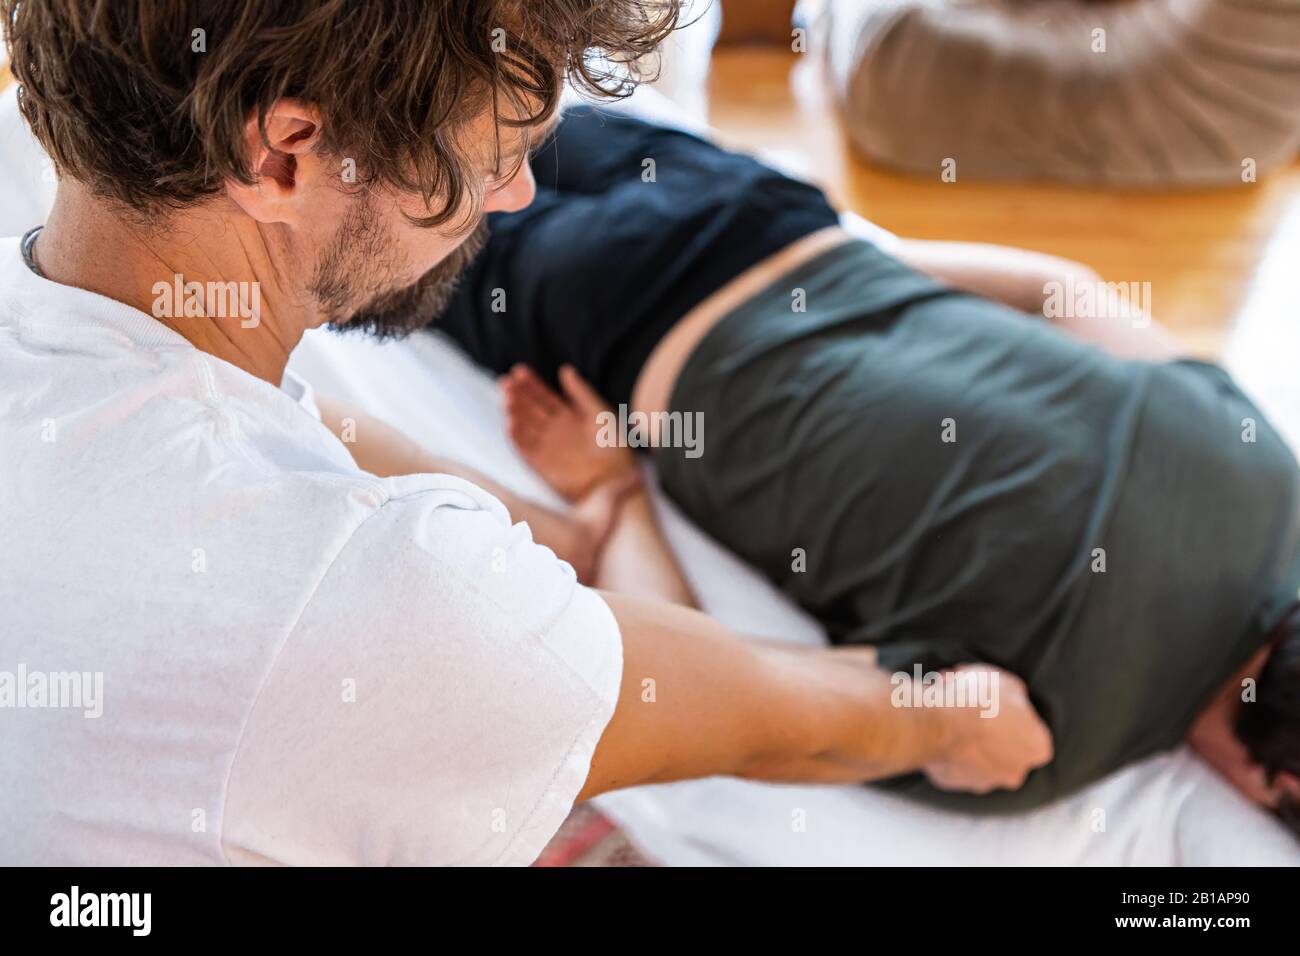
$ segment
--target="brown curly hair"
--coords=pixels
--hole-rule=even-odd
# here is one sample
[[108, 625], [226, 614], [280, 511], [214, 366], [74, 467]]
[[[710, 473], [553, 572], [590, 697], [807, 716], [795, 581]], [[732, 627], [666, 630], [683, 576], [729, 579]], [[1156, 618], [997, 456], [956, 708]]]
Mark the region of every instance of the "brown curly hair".
[[322, 151], [354, 160], [359, 183], [379, 182], [424, 196], [432, 214], [415, 222], [429, 227], [447, 222], [464, 197], [481, 197], [482, 183], [456, 137], [468, 121], [492, 109], [498, 133], [506, 126], [525, 130], [555, 110], [566, 75], [577, 87], [602, 97], [624, 96], [646, 71], [646, 57], [676, 27], [682, 0], [0, 0], [21, 111], [59, 171], [147, 220], [220, 193], [224, 181], [254, 182], [245, 143], [246, 122], [256, 115], [265, 141], [265, 116], [276, 101], [290, 96], [312, 104], [322, 115]]

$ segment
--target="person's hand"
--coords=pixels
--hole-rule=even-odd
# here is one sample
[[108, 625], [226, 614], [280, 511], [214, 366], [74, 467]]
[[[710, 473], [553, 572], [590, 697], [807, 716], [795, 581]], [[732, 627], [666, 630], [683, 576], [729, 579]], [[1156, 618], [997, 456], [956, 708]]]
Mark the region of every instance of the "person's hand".
[[925, 765], [923, 771], [932, 784], [940, 789], [984, 793], [997, 789], [1015, 790], [1023, 785], [1031, 770], [1046, 765], [1053, 757], [1053, 744], [1050, 730], [1035, 711], [1023, 682], [1017, 676], [988, 665], [976, 664], [963, 666], [941, 674], [942, 681], [953, 682], [954, 699], [965, 700], [967, 705], [940, 709], [943, 740], [940, 757]]

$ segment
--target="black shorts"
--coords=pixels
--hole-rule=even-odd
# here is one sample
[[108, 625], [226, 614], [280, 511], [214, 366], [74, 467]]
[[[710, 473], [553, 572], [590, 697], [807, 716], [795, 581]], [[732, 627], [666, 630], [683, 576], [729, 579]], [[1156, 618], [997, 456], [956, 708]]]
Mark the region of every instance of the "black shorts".
[[839, 218], [818, 188], [788, 177], [744, 155], [727, 152], [702, 139], [680, 131], [582, 107], [565, 115], [554, 137], [530, 161], [539, 188], [535, 202], [520, 212], [490, 215], [491, 240], [464, 277], [447, 311], [434, 325], [459, 343], [477, 363], [499, 373], [522, 361], [553, 382], [560, 364], [571, 363], [612, 403], [628, 402], [637, 374], [660, 339], [691, 308], [741, 272], [806, 235], [837, 223]]

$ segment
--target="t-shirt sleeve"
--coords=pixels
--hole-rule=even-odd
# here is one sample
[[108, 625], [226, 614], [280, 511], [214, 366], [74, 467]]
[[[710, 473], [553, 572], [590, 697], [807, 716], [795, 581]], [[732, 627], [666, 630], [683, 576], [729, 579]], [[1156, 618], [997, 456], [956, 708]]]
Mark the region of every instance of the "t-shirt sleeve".
[[526, 524], [512, 525], [502, 505], [477, 487], [447, 476], [414, 476], [383, 481], [392, 496], [352, 533], [303, 609], [254, 701], [231, 769], [222, 823], [222, 846], [233, 863], [486, 865], [532, 863], [562, 822], [586, 779], [593, 750], [613, 712], [621, 679], [622, 647], [616, 620], [597, 594], [577, 583], [572, 568], [532, 540]]

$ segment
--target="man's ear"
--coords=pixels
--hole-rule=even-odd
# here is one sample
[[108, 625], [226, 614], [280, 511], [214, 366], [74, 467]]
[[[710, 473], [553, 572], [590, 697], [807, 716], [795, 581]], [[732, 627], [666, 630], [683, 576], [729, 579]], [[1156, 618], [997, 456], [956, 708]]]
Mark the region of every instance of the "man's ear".
[[284, 99], [276, 102], [266, 116], [264, 139], [255, 114], [248, 119], [245, 128], [245, 146], [255, 181], [251, 186], [233, 180], [227, 183], [226, 192], [250, 217], [259, 222], [291, 222], [303, 206], [302, 160], [312, 153], [320, 139], [321, 128], [319, 112], [298, 100]]

